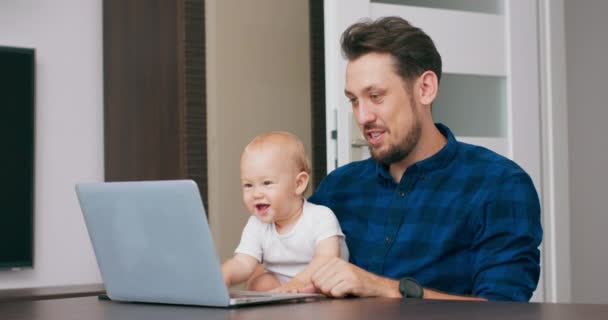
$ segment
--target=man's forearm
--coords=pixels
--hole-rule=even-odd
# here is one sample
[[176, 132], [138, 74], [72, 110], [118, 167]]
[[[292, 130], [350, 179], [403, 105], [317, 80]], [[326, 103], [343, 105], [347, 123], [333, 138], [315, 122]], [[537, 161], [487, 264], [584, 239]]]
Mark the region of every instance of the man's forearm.
[[449, 300], [473, 301], [487, 301], [487, 299], [483, 298], [476, 297], [470, 296], [466, 296], [454, 295], [441, 292], [425, 288], [423, 290], [423, 299]]
[[[453, 295], [430, 289], [424, 287], [423, 292], [423, 299], [450, 300], [475, 301], [487, 301], [487, 299], [470, 296]], [[389, 297], [403, 297], [399, 289], [399, 281], [378, 276], [376, 277], [380, 278], [376, 281], [381, 285], [382, 289], [379, 293], [380, 296]]]
[[[399, 289], [399, 281], [374, 274], [355, 265], [337, 258], [333, 258], [313, 274], [312, 279], [313, 285], [300, 291], [308, 293], [316, 291], [334, 297], [343, 297], [349, 294], [364, 297], [378, 297], [401, 298], [402, 295]], [[423, 298], [428, 299], [459, 300], [472, 300], [483, 301], [486, 299], [474, 297], [453, 295], [444, 293], [434, 290], [425, 288], [423, 291]]]

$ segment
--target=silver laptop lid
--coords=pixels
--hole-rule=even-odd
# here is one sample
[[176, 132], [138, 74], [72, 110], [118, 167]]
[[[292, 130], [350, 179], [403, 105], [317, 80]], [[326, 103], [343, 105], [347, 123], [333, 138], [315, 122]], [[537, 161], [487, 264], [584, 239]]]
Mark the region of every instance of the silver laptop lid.
[[196, 184], [189, 180], [166, 181], [122, 182], [78, 184], [76, 190], [104, 283], [109, 297], [113, 300], [215, 306], [228, 306], [229, 296], [223, 280], [202, 202]]

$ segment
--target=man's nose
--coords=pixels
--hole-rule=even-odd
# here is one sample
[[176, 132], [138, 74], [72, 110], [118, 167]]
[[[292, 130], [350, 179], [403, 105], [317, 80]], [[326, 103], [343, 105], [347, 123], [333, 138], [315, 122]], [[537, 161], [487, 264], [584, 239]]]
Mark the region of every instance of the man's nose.
[[356, 119], [359, 124], [362, 125], [369, 124], [375, 122], [376, 118], [376, 116], [374, 110], [369, 106], [367, 104], [361, 103], [355, 111], [354, 109]]

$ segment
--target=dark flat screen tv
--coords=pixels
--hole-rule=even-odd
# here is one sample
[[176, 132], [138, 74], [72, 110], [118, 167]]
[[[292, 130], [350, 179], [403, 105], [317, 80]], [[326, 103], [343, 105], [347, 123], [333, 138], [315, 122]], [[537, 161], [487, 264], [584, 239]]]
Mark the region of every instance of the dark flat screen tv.
[[0, 269], [10, 269], [26, 267], [33, 267], [34, 220], [34, 154], [35, 110], [35, 49], [0, 46], [0, 151], [0, 193]]

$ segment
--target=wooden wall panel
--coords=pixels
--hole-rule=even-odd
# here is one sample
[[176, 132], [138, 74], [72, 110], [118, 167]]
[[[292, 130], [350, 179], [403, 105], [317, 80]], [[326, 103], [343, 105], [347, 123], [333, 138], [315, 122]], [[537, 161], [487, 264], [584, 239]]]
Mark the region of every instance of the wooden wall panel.
[[316, 187], [319, 183], [327, 174], [326, 111], [325, 100], [325, 71], [324, 48], [324, 13], [323, 0], [309, 0], [311, 63], [311, 99], [312, 107], [311, 111], [312, 133], [312, 152], [313, 186]]
[[103, 0], [104, 92], [105, 181], [182, 179], [187, 178], [195, 180], [198, 184], [205, 203], [207, 199], [206, 131], [204, 46], [204, 0]]

